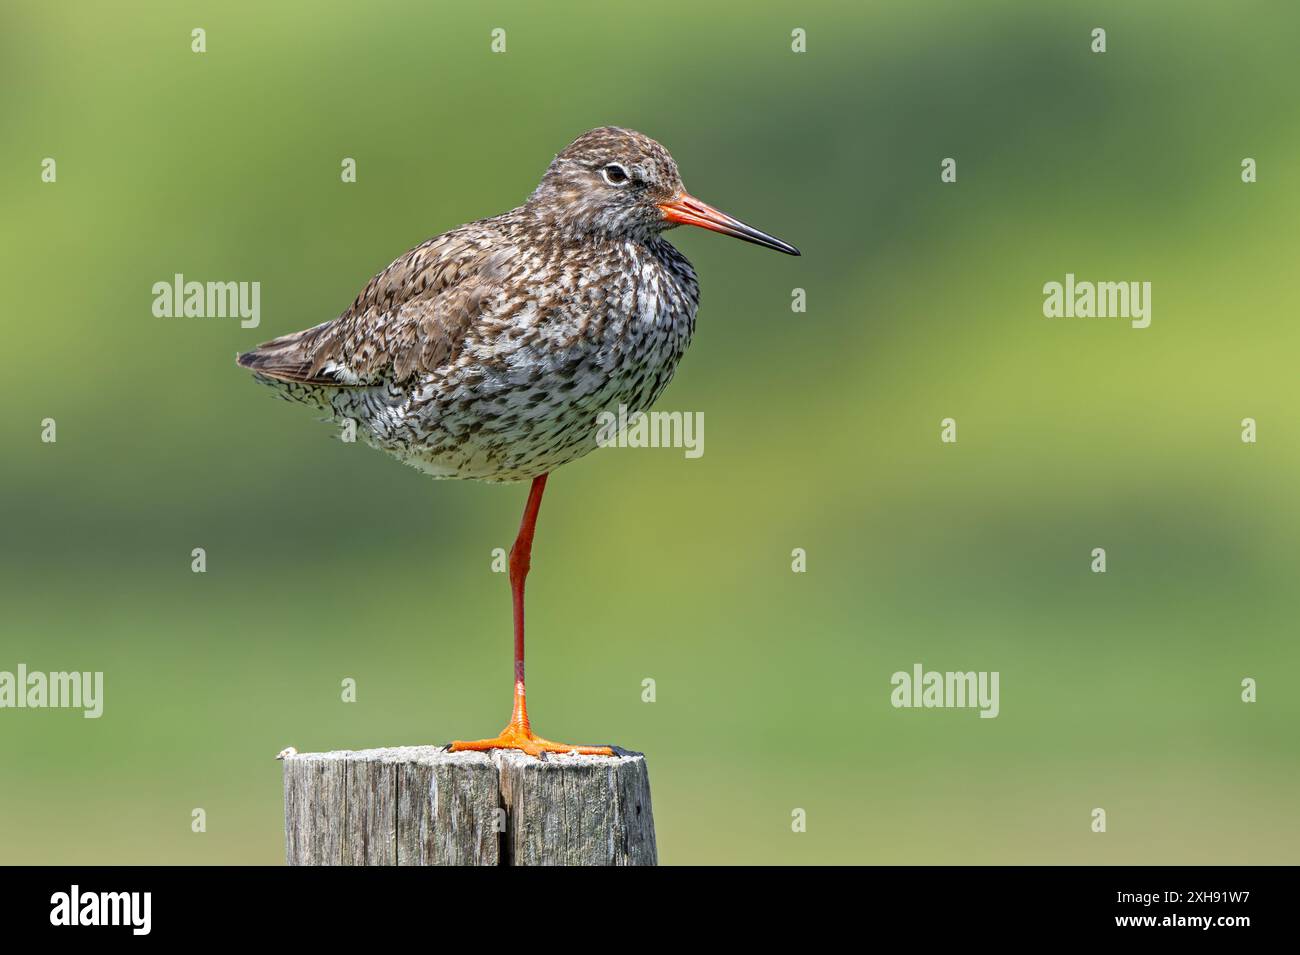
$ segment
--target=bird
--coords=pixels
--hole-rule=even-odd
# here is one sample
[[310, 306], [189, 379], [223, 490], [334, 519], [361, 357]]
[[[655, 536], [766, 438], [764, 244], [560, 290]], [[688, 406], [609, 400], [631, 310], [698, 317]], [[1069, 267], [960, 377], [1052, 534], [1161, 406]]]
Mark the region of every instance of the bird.
[[539, 509], [550, 473], [596, 448], [599, 416], [623, 405], [630, 417], [649, 409], [667, 386], [692, 338], [700, 298], [696, 270], [663, 234], [680, 225], [696, 226], [797, 257], [798, 249], [707, 204], [686, 192], [675, 160], [658, 141], [631, 129], [607, 125], [584, 133], [556, 154], [526, 202], [508, 212], [453, 228], [410, 249], [373, 277], [346, 310], [330, 321], [276, 338], [237, 356], [236, 362], [282, 398], [309, 406], [335, 422], [351, 421], [366, 443], [438, 479], [466, 479], [500, 483], [530, 482], [523, 517], [507, 562], [513, 609], [514, 685], [510, 721], [495, 738], [451, 742], [450, 751], [517, 750], [535, 757], [556, 753], [610, 756], [612, 747], [558, 743], [533, 733], [527, 709], [524, 660], [524, 594]]

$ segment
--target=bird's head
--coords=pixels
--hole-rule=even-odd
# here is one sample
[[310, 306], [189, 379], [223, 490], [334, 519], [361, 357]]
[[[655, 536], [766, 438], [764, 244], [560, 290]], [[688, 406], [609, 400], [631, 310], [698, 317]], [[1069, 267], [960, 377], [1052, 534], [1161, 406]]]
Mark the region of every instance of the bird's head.
[[689, 195], [683, 185], [674, 159], [661, 144], [639, 132], [617, 127], [601, 127], [583, 134], [555, 157], [528, 204], [555, 226], [577, 236], [594, 235], [645, 240], [678, 225], [694, 225], [790, 254], [800, 255], [796, 248], [752, 227]]

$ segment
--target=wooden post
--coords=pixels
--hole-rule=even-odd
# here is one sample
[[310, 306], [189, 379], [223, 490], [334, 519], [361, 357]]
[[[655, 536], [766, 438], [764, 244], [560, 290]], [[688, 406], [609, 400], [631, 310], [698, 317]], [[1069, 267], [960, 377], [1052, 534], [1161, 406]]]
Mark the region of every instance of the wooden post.
[[551, 755], [543, 761], [514, 751], [449, 753], [431, 746], [304, 754], [284, 751], [285, 859], [292, 865], [655, 865], [657, 855], [645, 756], [617, 749], [614, 757]]

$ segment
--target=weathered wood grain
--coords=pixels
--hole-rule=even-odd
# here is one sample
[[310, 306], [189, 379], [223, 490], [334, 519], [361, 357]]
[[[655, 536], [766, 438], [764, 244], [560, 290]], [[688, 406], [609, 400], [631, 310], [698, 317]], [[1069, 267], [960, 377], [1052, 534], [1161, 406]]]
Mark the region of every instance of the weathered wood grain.
[[443, 753], [439, 748], [430, 746], [284, 755], [286, 861], [291, 865], [428, 865], [499, 864], [500, 855], [500, 801], [497, 769], [486, 753]]
[[448, 753], [432, 746], [304, 754], [284, 751], [285, 849], [289, 865], [655, 865], [657, 860], [648, 775], [643, 755], [622, 751], [614, 758], [554, 754], [543, 761], [510, 751]]
[[656, 865], [657, 857], [648, 775], [644, 755], [619, 750], [615, 757], [554, 755], [543, 762], [516, 751], [496, 750], [492, 755], [500, 771], [500, 789], [507, 816], [505, 847], [506, 865]]

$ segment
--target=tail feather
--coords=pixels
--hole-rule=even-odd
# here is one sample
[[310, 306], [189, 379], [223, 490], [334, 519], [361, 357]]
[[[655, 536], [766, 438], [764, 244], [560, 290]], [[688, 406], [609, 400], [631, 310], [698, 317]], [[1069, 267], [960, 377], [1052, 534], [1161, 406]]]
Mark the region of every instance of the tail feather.
[[346, 370], [332, 362], [321, 362], [318, 355], [319, 333], [323, 325], [276, 338], [236, 357], [237, 364], [260, 375], [280, 381], [340, 387], [357, 383], [349, 380]]

